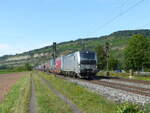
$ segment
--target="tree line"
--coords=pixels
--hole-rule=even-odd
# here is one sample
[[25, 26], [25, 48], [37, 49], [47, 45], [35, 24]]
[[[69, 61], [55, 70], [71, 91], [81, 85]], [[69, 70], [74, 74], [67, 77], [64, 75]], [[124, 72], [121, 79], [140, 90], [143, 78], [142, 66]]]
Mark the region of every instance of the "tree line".
[[[109, 61], [108, 59], [109, 65], [109, 69], [112, 70], [121, 70], [119, 69], [129, 70], [131, 69], [135, 71], [140, 71], [144, 70], [146, 71], [150, 71], [150, 40], [143, 35], [138, 34], [133, 36], [129, 39], [128, 44], [125, 48], [124, 51], [124, 58], [123, 62], [120, 62], [118, 59], [118, 58], [113, 57], [112, 54], [109, 54]], [[98, 47], [97, 45], [95, 52], [96, 50], [98, 62], [97, 65], [99, 70], [106, 70], [107, 58], [106, 51], [106, 47], [104, 46], [99, 45]], [[111, 53], [110, 51], [109, 53]], [[111, 52], [111, 49], [110, 50]]]

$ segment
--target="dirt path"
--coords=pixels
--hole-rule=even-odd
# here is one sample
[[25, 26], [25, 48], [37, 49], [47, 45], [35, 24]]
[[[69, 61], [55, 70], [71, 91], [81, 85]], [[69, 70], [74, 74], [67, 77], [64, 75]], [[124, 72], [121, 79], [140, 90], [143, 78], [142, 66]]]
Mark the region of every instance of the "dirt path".
[[37, 100], [36, 102], [35, 90], [34, 81], [31, 75], [31, 95], [30, 104], [29, 113], [38, 113], [37, 110], [37, 102], [36, 104]]
[[11, 88], [16, 82], [18, 80], [23, 76], [26, 74], [22, 73], [14, 73], [12, 74], [0, 74], [0, 104], [2, 102], [5, 96]]
[[74, 103], [65, 96], [63, 95], [53, 87], [50, 83], [50, 82], [45, 79], [41, 77], [41, 81], [48, 86], [50, 90], [54, 92], [55, 94], [56, 95], [61, 99], [67, 104], [70, 105], [71, 108], [74, 113], [83, 113]]

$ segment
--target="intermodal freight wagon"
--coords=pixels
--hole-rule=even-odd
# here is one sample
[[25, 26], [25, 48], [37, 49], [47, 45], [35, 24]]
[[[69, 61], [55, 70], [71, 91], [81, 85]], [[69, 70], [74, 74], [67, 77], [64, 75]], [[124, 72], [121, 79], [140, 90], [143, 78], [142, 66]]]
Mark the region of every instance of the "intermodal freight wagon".
[[46, 67], [44, 67], [40, 66], [46, 71], [53, 72], [53, 73], [62, 74], [67, 76], [71, 76], [83, 78], [90, 78], [94, 76], [97, 72], [96, 64], [97, 62], [97, 56], [95, 52], [91, 51], [79, 51], [75, 52], [71, 54], [64, 56], [59, 57], [55, 59], [55, 62], [54, 59], [50, 59], [50, 61], [49, 61], [44, 65], [42, 65]]

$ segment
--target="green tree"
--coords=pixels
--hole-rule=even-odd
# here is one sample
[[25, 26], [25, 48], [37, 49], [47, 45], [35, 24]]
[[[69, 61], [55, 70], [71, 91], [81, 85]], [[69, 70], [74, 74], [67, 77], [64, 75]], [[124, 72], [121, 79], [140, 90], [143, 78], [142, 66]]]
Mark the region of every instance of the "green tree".
[[28, 63], [26, 63], [24, 67], [25, 67], [25, 70], [30, 71], [32, 70], [32, 66]]
[[129, 40], [128, 45], [125, 50], [125, 63], [126, 69], [129, 69], [138, 70], [138, 71], [142, 69], [142, 67], [145, 62], [149, 62], [150, 60], [150, 45], [149, 40], [142, 35], [135, 35]]
[[109, 69], [112, 70], [117, 70], [119, 65], [119, 61], [113, 57], [111, 56], [109, 59]]
[[8, 69], [8, 66], [6, 65], [2, 65], [1, 67], [0, 65], [0, 70], [7, 69]]
[[98, 69], [102, 70], [106, 68], [106, 54], [103, 47], [100, 45], [99, 44], [96, 48], [97, 57], [98, 63], [97, 62]]

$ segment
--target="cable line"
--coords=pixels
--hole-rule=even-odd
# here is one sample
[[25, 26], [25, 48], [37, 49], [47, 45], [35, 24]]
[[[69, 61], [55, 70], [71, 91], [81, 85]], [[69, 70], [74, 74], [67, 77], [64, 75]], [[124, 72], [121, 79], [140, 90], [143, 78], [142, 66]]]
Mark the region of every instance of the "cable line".
[[124, 11], [120, 13], [111, 19], [107, 21], [107, 22], [103, 24], [94, 31], [92, 33], [96, 32], [98, 30], [102, 29], [114, 21], [119, 17], [125, 14], [131, 10], [144, 1], [145, 0], [141, 0], [135, 3], [135, 4], [128, 8]]

